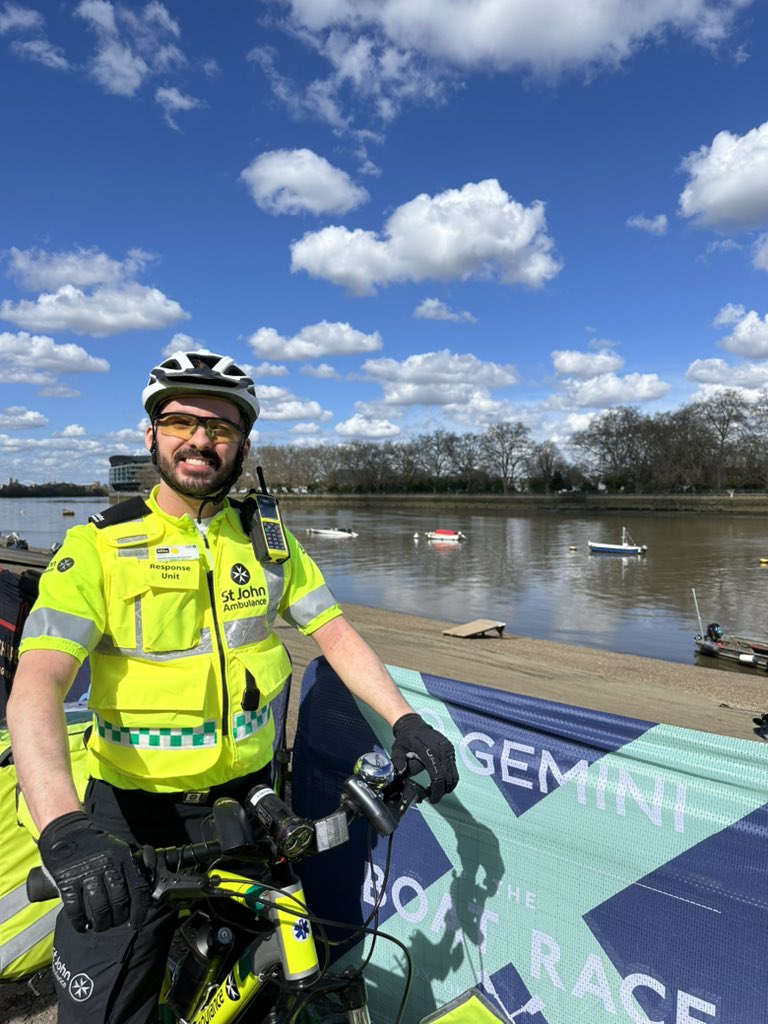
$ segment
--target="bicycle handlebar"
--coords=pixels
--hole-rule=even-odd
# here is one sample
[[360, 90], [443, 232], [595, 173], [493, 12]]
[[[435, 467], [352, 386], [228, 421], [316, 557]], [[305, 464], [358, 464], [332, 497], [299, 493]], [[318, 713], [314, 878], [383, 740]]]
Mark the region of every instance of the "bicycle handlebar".
[[[358, 817], [365, 817], [380, 837], [391, 836], [409, 807], [423, 800], [428, 791], [410, 776], [424, 769], [419, 761], [409, 765], [408, 772], [396, 776], [389, 757], [375, 752], [361, 756], [355, 766], [354, 773], [342, 783], [339, 808], [329, 816], [313, 821], [296, 815], [267, 785], [257, 785], [247, 795], [244, 808], [235, 800], [226, 797], [215, 802], [212, 815], [216, 839], [212, 841], [158, 849], [146, 845], [135, 852], [135, 858], [154, 886], [153, 897], [189, 898], [200, 894], [207, 885], [205, 875], [179, 874], [184, 868], [205, 868], [224, 853], [246, 856], [267, 840], [270, 860], [295, 860], [324, 851], [348, 841], [348, 823]], [[59, 897], [55, 885], [41, 866], [29, 871], [26, 886], [29, 902], [41, 902]], [[261, 824], [264, 834], [254, 838], [251, 821]]]

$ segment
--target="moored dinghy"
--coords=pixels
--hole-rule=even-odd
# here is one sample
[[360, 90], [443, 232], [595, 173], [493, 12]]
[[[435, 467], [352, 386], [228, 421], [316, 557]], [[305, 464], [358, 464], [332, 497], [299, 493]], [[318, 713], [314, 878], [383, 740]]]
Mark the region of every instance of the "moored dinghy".
[[634, 542], [627, 531], [626, 527], [622, 527], [621, 543], [605, 543], [588, 541], [589, 553], [600, 554], [641, 555], [646, 553], [647, 549], [647, 545], [639, 545]]
[[[443, 542], [448, 543], [459, 543], [467, 538], [460, 530], [438, 529], [433, 531], [428, 531], [424, 533], [424, 537], [429, 541]], [[414, 540], [419, 540], [419, 533], [414, 533]]]
[[359, 536], [358, 533], [349, 528], [334, 527], [332, 528], [311, 528], [307, 528], [307, 533], [314, 535], [325, 536], [343, 539], [350, 538], [355, 538]]

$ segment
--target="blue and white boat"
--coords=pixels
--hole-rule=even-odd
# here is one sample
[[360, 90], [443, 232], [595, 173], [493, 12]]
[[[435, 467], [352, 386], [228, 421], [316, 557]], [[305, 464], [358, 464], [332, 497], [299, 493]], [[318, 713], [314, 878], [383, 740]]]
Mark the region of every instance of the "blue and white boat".
[[612, 554], [628, 556], [629, 555], [642, 555], [646, 553], [647, 549], [647, 545], [639, 545], [634, 542], [625, 527], [622, 527], [621, 543], [607, 543], [588, 541], [588, 545], [590, 554]]

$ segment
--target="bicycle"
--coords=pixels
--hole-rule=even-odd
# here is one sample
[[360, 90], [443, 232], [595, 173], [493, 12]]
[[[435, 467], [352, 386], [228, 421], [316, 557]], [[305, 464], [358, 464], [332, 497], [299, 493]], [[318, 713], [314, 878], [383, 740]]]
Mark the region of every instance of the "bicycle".
[[[212, 809], [213, 837], [210, 841], [161, 849], [144, 846], [135, 854], [151, 883], [153, 899], [178, 903], [183, 916], [178, 932], [184, 952], [170, 959], [166, 985], [160, 999], [160, 1024], [229, 1024], [246, 1019], [275, 1024], [370, 1024], [364, 973], [371, 950], [361, 965], [334, 974], [330, 968], [332, 946], [349, 944], [367, 934], [396, 943], [404, 956], [405, 972], [402, 1000], [392, 1024], [403, 1022], [412, 976], [412, 961], [404, 944], [376, 928], [377, 911], [387, 880], [380, 887], [376, 905], [362, 924], [348, 926], [352, 932], [343, 942], [329, 940], [326, 928], [341, 926], [339, 922], [317, 919], [310, 911], [293, 864], [348, 841], [350, 822], [362, 816], [379, 836], [390, 840], [404, 814], [429, 792], [407, 773], [397, 775], [388, 756], [374, 751], [359, 758], [350, 777], [342, 783], [338, 809], [317, 821], [297, 816], [269, 786], [257, 785], [250, 791], [243, 806], [231, 798], [218, 799]], [[30, 901], [49, 900], [59, 895], [40, 867], [29, 872], [27, 890]], [[462, 1020], [450, 1003], [446, 1020]], [[500, 1020], [494, 1013], [483, 1020]]]

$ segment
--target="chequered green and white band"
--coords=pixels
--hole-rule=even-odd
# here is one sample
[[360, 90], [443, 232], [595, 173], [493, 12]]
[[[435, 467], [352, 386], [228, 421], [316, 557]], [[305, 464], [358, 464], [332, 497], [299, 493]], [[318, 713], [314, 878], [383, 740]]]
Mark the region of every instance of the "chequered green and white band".
[[241, 740], [260, 730], [268, 723], [270, 716], [270, 707], [266, 706], [256, 711], [241, 711], [233, 715], [232, 724], [232, 734], [235, 741]]
[[197, 727], [165, 728], [118, 728], [96, 714], [96, 722], [99, 736], [107, 742], [123, 746], [151, 749], [172, 750], [216, 746], [216, 721], [207, 721]]

